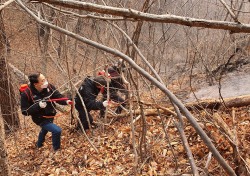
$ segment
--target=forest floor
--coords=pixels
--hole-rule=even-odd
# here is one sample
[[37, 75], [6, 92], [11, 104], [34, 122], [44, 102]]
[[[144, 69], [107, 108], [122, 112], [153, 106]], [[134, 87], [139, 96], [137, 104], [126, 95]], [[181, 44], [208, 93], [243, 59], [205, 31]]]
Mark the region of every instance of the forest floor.
[[[56, 118], [55, 123], [59, 125], [63, 131], [61, 141], [61, 150], [57, 152], [53, 152], [51, 142], [51, 134], [47, 134], [45, 144], [42, 148], [38, 149], [34, 146], [39, 132], [39, 127], [34, 124], [29, 116], [21, 118], [21, 128], [14, 133], [10, 133], [7, 137], [7, 144], [8, 156], [12, 175], [106, 175], [110, 176], [121, 175], [184, 175], [182, 174], [191, 175], [191, 168], [179, 134], [175, 126], [175, 120], [173, 117], [164, 115], [158, 116], [146, 116], [145, 121], [147, 125], [146, 137], [141, 140], [143, 135], [142, 120], [138, 120], [134, 122], [135, 128], [135, 141], [133, 141], [130, 117], [125, 117], [106, 125], [104, 130], [101, 120], [97, 118], [99, 113], [95, 112], [93, 114], [95, 121], [99, 124], [98, 128], [92, 131], [87, 131], [87, 135], [95, 147], [90, 144], [83, 133], [74, 130], [74, 126], [70, 125], [71, 121], [71, 116], [66, 114]], [[233, 153], [233, 149], [227, 137], [221, 128], [217, 126], [214, 117], [218, 114], [226, 123], [228, 128], [237, 140], [239, 151], [245, 166], [250, 167], [250, 110], [250, 106], [229, 109], [218, 111], [208, 110], [192, 111], [193, 114], [216, 147], [232, 168], [236, 168], [236, 163]], [[217, 162], [213, 156], [206, 169], [205, 165], [209, 157], [209, 150], [190, 124], [185, 120], [185, 132], [197, 166], [202, 174], [207, 173], [211, 175], [227, 175]], [[236, 91], [234, 88], [231, 92], [236, 93], [240, 90], [249, 90], [250, 85], [246, 87], [246, 83], [249, 83], [249, 76], [243, 73], [238, 77], [227, 79], [233, 87], [239, 86]], [[208, 91], [209, 87], [203, 87], [205, 88], [197, 91], [197, 95], [207, 98], [206, 95], [213, 95]], [[137, 152], [142, 160], [138, 160], [137, 168], [135, 162], [135, 153], [133, 147], [133, 142], [135, 142], [137, 147]], [[232, 82], [240, 78], [244, 82], [240, 83], [236, 83]], [[144, 101], [152, 101], [145, 96]], [[232, 113], [236, 114], [232, 119]], [[107, 119], [110, 123], [112, 118]], [[137, 174], [135, 174], [135, 167], [137, 170]], [[233, 97], [239, 94], [232, 94]]]

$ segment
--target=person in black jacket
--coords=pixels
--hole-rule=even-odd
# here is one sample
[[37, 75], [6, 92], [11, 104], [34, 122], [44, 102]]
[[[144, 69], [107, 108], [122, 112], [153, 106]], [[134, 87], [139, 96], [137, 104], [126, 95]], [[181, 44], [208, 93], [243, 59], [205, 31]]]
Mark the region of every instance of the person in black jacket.
[[[54, 151], [60, 149], [61, 129], [60, 127], [53, 123], [54, 117], [56, 115], [55, 104], [50, 100], [57, 98], [63, 98], [63, 95], [51, 84], [49, 84], [44, 75], [40, 73], [36, 73], [29, 76], [30, 85], [25, 91], [21, 93], [21, 110], [23, 115], [27, 116], [31, 115], [33, 122], [37, 125], [41, 127], [41, 131], [40, 131], [36, 145], [38, 148], [42, 147], [45, 140], [45, 137], [48, 132], [52, 132], [52, 143]], [[65, 97], [63, 101], [58, 101], [57, 104], [65, 105], [72, 104], [72, 100], [65, 100]]]
[[[101, 89], [107, 85], [108, 78], [103, 77], [105, 76], [89, 77], [89, 76], [84, 79], [83, 83], [79, 89], [77, 94], [75, 98], [75, 107], [79, 113], [79, 117], [84, 129], [89, 129], [89, 127], [87, 119], [87, 114], [91, 125], [96, 126], [93, 122], [93, 118], [89, 112], [92, 110], [105, 110], [107, 106], [110, 106], [115, 104], [114, 102], [105, 100], [106, 101], [97, 101], [96, 99]], [[78, 122], [77, 129], [80, 129], [80, 125]], [[86, 108], [86, 112], [84, 106], [84, 104]], [[83, 102], [81, 100], [82, 98]]]
[[[126, 103], [124, 99], [118, 95], [118, 91], [123, 92], [121, 93], [127, 94], [127, 90], [124, 85], [123, 81], [120, 75], [120, 71], [121, 69], [119, 65], [114, 65], [108, 68], [108, 73], [111, 79], [111, 81], [109, 87], [109, 91], [110, 99], [114, 101], [115, 102], [120, 104], [117, 108], [115, 112], [115, 113], [120, 114], [123, 108], [121, 108], [126, 106]], [[104, 89], [103, 94], [103, 98], [106, 99], [107, 99], [107, 89]], [[102, 71], [97, 74], [99, 75], [105, 75], [105, 71], [103, 69]], [[100, 116], [103, 117], [104, 117], [104, 112], [102, 109], [100, 112]]]

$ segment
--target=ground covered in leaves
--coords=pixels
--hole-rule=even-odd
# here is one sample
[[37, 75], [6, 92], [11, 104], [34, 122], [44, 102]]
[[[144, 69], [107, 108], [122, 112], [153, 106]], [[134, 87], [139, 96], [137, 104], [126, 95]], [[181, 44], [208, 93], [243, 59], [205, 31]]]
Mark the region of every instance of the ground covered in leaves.
[[[39, 128], [33, 124], [30, 117], [22, 118], [21, 123], [22, 128], [13, 133], [7, 135], [7, 146], [9, 162], [11, 169], [13, 175], [111, 175], [174, 175], [191, 174], [191, 168], [185, 151], [178, 132], [174, 124], [175, 120], [173, 117], [164, 115], [154, 116], [147, 116], [144, 122], [141, 118], [134, 122], [135, 128], [135, 141], [132, 137], [131, 122], [130, 117], [123, 117], [113, 123], [106, 125], [104, 129], [99, 119], [95, 118], [95, 121], [99, 122], [99, 127], [91, 132], [87, 130], [87, 135], [92, 142], [94, 147], [90, 144], [84, 134], [78, 131], [75, 131], [73, 126], [70, 126], [70, 116], [67, 115], [56, 118], [55, 123], [59, 125], [63, 130], [61, 141], [62, 149], [57, 153], [52, 152], [51, 137], [49, 133], [46, 138], [45, 146], [39, 149], [35, 148]], [[250, 134], [250, 107], [245, 107], [234, 110], [235, 114], [236, 124], [234, 124], [231, 115], [231, 110], [216, 112], [227, 124], [232, 133], [236, 135], [241, 156], [245, 160], [246, 165], [250, 166]], [[214, 112], [204, 111], [194, 112], [195, 116], [203, 128], [210, 137], [215, 145], [222, 155], [233, 168], [236, 168], [233, 157], [233, 149], [222, 131], [213, 120]], [[185, 131], [198, 168], [201, 173], [209, 173], [212, 175], [227, 175], [213, 157], [206, 170], [205, 166], [208, 159], [209, 151], [201, 139], [187, 121], [185, 121]], [[133, 141], [136, 144], [139, 164], [135, 168], [135, 154], [133, 146]], [[146, 135], [143, 135], [143, 127], [142, 123], [146, 124]], [[136, 168], [137, 174], [134, 173]]]

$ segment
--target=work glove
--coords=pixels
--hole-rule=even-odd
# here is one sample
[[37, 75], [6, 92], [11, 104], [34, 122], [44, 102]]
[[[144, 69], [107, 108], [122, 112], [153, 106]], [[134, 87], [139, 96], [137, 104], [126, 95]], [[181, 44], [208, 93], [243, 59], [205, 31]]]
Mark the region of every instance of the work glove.
[[104, 100], [106, 101], [103, 102], [103, 106], [106, 107], [108, 107], [106, 106], [113, 108], [111, 107], [115, 107], [119, 106], [119, 103], [117, 103], [113, 101]]
[[106, 100], [103, 102], [103, 106], [106, 107], [108, 106], [109, 102], [110, 101]]
[[40, 108], [45, 108], [47, 105], [48, 104], [44, 101], [40, 101], [39, 104]]
[[69, 100], [66, 101], [67, 105], [73, 105], [73, 101]]

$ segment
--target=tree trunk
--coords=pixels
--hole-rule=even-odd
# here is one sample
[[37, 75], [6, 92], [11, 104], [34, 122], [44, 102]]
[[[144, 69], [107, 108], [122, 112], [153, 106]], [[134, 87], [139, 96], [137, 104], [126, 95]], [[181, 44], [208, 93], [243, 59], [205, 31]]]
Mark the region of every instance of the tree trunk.
[[[38, 28], [39, 32], [38, 38], [39, 37], [41, 53], [42, 57], [42, 70], [43, 74], [47, 75], [47, 65], [50, 57], [49, 54], [48, 50], [49, 44], [49, 39], [51, 30], [50, 27], [39, 24]], [[41, 14], [41, 18], [45, 19], [45, 20], [51, 22], [51, 24], [55, 15], [55, 13], [54, 9], [49, 9], [49, 14], [50, 14], [48, 19], [46, 19], [45, 15], [46, 12], [43, 12], [46, 10], [43, 5], [42, 5], [40, 9]]]
[[0, 101], [1, 99], [0, 107], [5, 126], [5, 130], [8, 131], [12, 128], [15, 127], [19, 127], [19, 120], [17, 112], [17, 107], [16, 105], [17, 103], [15, 99], [15, 94], [13, 90], [13, 86], [11, 83], [11, 77], [8, 70], [8, 67], [6, 59], [7, 57], [7, 49], [8, 44], [6, 36], [3, 21], [1, 13], [0, 16], [0, 65]]
[[5, 138], [4, 125], [3, 120], [1, 115], [0, 117], [0, 150], [1, 148], [0, 157], [0, 176], [9, 176], [10, 174], [9, 168], [8, 166], [8, 162], [7, 153], [5, 145]]

